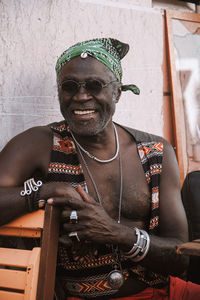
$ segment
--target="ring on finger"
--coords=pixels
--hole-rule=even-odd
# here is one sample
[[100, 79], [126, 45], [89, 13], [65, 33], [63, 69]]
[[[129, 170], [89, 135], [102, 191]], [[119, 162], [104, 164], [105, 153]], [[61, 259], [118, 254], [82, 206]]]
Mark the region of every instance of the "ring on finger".
[[79, 236], [78, 236], [77, 232], [71, 232], [71, 234], [70, 232], [68, 236], [73, 239], [76, 238], [77, 241], [80, 242]]
[[74, 224], [78, 223], [78, 218], [77, 211], [76, 210], [72, 210], [70, 216], [70, 223]]

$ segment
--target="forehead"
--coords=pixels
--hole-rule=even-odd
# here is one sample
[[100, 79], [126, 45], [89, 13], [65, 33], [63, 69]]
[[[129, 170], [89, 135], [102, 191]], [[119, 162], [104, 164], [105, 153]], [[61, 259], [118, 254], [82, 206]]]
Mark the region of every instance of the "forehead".
[[106, 80], [110, 80], [115, 79], [115, 77], [111, 70], [102, 63], [97, 60], [97, 59], [90, 57], [85, 58], [75, 57], [64, 65], [58, 75], [58, 79], [63, 80], [61, 79], [69, 77], [77, 79], [82, 80], [86, 78], [100, 78]]

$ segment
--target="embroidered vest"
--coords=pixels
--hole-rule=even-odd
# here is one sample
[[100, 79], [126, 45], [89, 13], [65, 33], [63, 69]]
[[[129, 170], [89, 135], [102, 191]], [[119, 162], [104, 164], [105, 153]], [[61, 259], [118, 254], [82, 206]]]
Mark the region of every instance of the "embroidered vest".
[[[73, 296], [86, 297], [91, 297], [111, 295], [117, 292], [110, 287], [107, 280], [109, 272], [113, 271], [113, 265], [114, 261], [111, 249], [109, 245], [102, 246], [97, 248], [91, 244], [86, 246], [81, 243], [74, 243], [72, 248], [66, 248], [59, 244], [58, 250], [57, 275], [62, 284], [65, 291]], [[76, 147], [66, 124], [63, 122], [55, 123], [49, 125], [53, 133], [53, 147], [46, 182], [53, 181], [67, 182], [74, 186], [81, 185], [86, 191], [87, 189], [82, 167], [78, 158]], [[149, 229], [149, 233], [156, 233], [159, 228], [159, 181], [162, 170], [163, 144], [162, 139], [154, 136], [135, 130], [129, 128], [123, 127], [126, 130], [135, 138], [139, 156], [144, 170], [145, 176], [151, 192], [151, 211]], [[156, 287], [167, 283], [168, 278], [148, 270], [142, 266], [134, 263], [130, 260], [122, 260], [121, 262], [125, 280], [129, 277], [127, 276], [132, 276], [150, 286]]]

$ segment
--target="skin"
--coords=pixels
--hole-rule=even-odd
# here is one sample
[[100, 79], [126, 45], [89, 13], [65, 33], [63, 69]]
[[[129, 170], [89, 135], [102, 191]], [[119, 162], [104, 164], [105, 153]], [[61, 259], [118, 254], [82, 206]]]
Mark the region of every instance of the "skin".
[[[102, 244], [118, 244], [122, 250], [129, 251], [136, 241], [134, 226], [148, 230], [148, 226], [150, 203], [150, 194], [138, 154], [135, 142], [130, 134], [117, 124], [123, 168], [123, 189], [121, 223], [117, 224], [119, 205], [119, 185], [120, 180], [119, 157], [107, 164], [98, 163], [84, 155], [85, 159], [97, 185], [102, 201], [102, 205], [98, 204], [96, 192], [80, 157], [88, 188], [89, 194], [85, 193], [80, 187], [76, 190], [66, 183], [52, 182], [43, 184], [40, 194], [42, 199], [48, 199], [48, 205], [60, 206], [62, 230], [60, 241], [69, 247], [72, 242], [67, 235], [71, 232], [76, 230], [82, 243], [89, 241], [97, 245]], [[20, 215], [25, 213], [25, 199], [19, 195], [25, 180], [32, 177], [46, 179], [52, 146], [52, 132], [47, 126], [32, 128], [17, 136], [8, 143], [0, 154], [0, 216], [1, 224], [5, 224]], [[185, 257], [176, 255], [175, 245], [188, 240], [187, 223], [180, 195], [178, 167], [173, 149], [168, 143], [164, 142], [163, 170], [160, 182], [160, 227], [159, 236], [152, 235], [150, 249], [142, 264], [152, 270], [167, 274], [177, 275], [184, 271], [187, 261]], [[70, 127], [79, 143], [92, 154], [102, 159], [108, 159], [114, 155], [116, 148], [112, 119], [116, 104], [119, 100], [121, 92], [121, 85], [117, 83], [112, 83], [102, 90], [98, 96], [89, 95], [83, 86], [76, 95], [70, 97], [58, 87], [58, 92], [61, 109], [64, 117], [69, 123]], [[114, 74], [103, 64], [92, 58], [82, 59], [78, 57], [64, 65], [58, 77], [58, 85], [68, 78], [81, 81], [91, 78], [99, 79], [105, 83], [115, 79]], [[130, 277], [115, 296], [125, 296], [136, 293], [144, 289], [145, 285]], [[79, 222], [73, 225], [66, 221], [73, 209], [77, 210]]]

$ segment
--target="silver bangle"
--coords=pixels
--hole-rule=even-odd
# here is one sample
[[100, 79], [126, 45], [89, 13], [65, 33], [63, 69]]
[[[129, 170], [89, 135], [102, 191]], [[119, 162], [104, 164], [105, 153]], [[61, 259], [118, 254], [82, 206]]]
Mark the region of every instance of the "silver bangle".
[[135, 262], [141, 261], [147, 254], [149, 250], [150, 244], [150, 238], [147, 232], [146, 231], [135, 228], [137, 237], [137, 242], [133, 245], [132, 249], [128, 252], [123, 253], [123, 256], [126, 258], [131, 259]]
[[142, 230], [141, 230], [143, 233], [145, 237], [144, 236], [144, 240], [146, 240], [145, 247], [140, 251], [142, 252], [138, 254], [138, 256], [133, 259], [134, 262], [138, 262], [144, 259], [148, 252], [150, 247], [150, 239], [149, 235], [146, 231]]
[[134, 242], [134, 244], [130, 251], [128, 252], [124, 252], [124, 254], [128, 256], [133, 254], [136, 249], [138, 248], [140, 239], [140, 230], [136, 227], [134, 227], [136, 236], [137, 236], [137, 240], [135, 244]]

